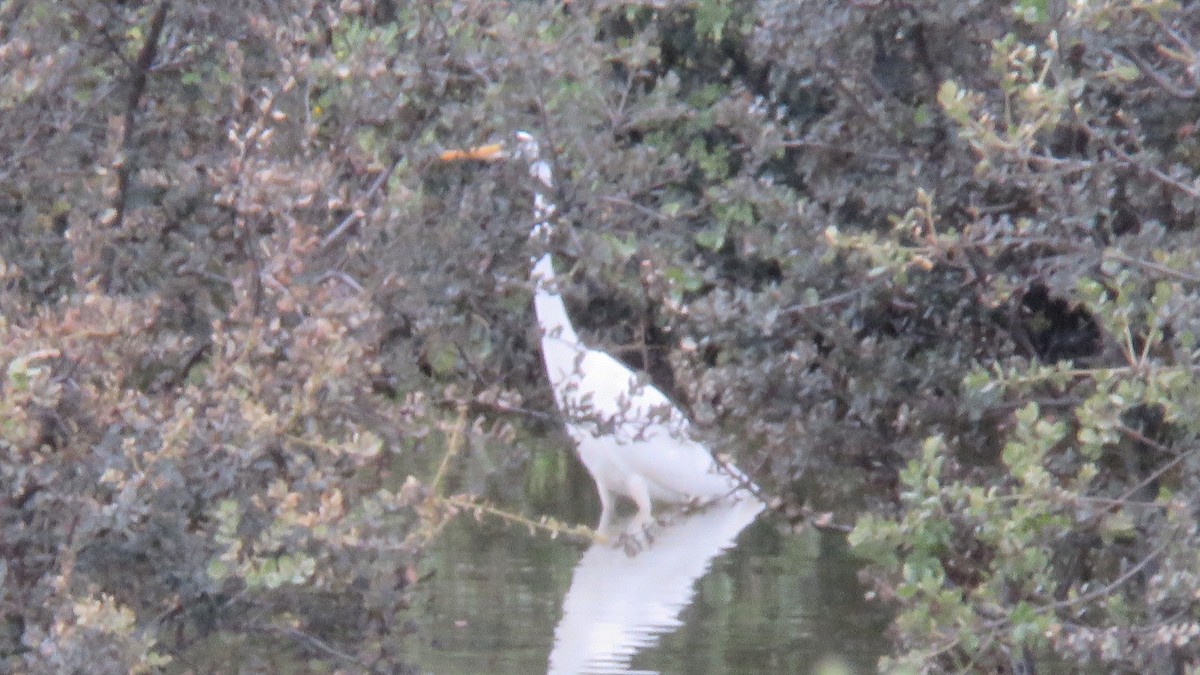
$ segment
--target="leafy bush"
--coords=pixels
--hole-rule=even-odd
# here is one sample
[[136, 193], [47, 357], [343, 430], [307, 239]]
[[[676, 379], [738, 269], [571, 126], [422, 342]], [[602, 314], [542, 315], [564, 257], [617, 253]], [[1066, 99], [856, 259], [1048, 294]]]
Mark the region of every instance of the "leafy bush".
[[[923, 0], [840, 3], [748, 2], [501, 4], [485, 2], [59, 3], [34, 0], [0, 7], [0, 283], [0, 535], [4, 665], [40, 671], [152, 669], [214, 633], [283, 636], [305, 656], [382, 669], [404, 666], [402, 639], [425, 545], [450, 515], [470, 508], [510, 518], [517, 491], [496, 476], [525, 466], [521, 428], [537, 429], [552, 407], [540, 374], [527, 285], [529, 201], [523, 168], [442, 166], [432, 160], [443, 146], [504, 139], [515, 128], [534, 129], [556, 166], [570, 309], [590, 341], [645, 368], [795, 517], [811, 508], [863, 512], [852, 539], [871, 560], [875, 594], [896, 604], [897, 664], [941, 670], [1045, 664], [1137, 670], [1195, 666], [1195, 561], [1197, 258], [1197, 8], [1164, 0], [1073, 3]], [[480, 480], [458, 476], [456, 461], [499, 457]], [[323, 619], [335, 604], [361, 624], [338, 632]]]
[[1193, 87], [1196, 58], [1179, 31], [1195, 36], [1195, 12], [1168, 3], [1080, 5], [1056, 18], [1034, 3], [1021, 3], [1013, 32], [993, 42], [992, 79], [966, 86], [949, 79], [940, 87], [938, 102], [978, 158], [975, 175], [996, 192], [1019, 195], [1020, 211], [945, 217], [946, 209], [928, 196], [884, 237], [841, 240], [900, 278], [913, 273], [958, 272], [972, 296], [1013, 332], [1011, 353], [977, 355], [975, 367], [960, 378], [960, 417], [979, 420], [1003, 442], [997, 456], [974, 447], [975, 439], [947, 428], [930, 437], [902, 472], [897, 517], [863, 516], [851, 540], [880, 564], [879, 591], [899, 601], [897, 627], [903, 652], [893, 664], [926, 670], [1031, 669], [1040, 663], [1136, 672], [1175, 672], [1200, 662], [1192, 637], [1197, 631], [1196, 506], [1198, 407], [1196, 332], [1200, 315], [1200, 279], [1196, 248], [1196, 179], [1189, 118], [1197, 111], [1190, 95], [1171, 99], [1173, 86]]

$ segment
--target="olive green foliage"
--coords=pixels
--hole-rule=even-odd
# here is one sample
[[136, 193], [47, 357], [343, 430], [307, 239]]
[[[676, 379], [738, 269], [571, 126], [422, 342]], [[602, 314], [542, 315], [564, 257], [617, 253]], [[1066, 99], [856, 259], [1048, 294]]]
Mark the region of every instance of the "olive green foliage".
[[[538, 491], [563, 465], [528, 457], [521, 429], [541, 429], [553, 408], [541, 377], [528, 285], [530, 186], [522, 166], [442, 164], [437, 151], [533, 131], [559, 177], [557, 252], [573, 316], [589, 341], [646, 369], [789, 514], [849, 505], [863, 513], [851, 539], [871, 561], [872, 593], [896, 607], [896, 653], [886, 664], [935, 671], [1041, 668], [1143, 671], [1197, 667], [1197, 358], [1200, 288], [1197, 197], [1200, 7], [1162, 0], [1072, 3], [929, 0], [854, 2], [388, 2], [107, 3], [29, 0], [0, 3], [0, 542], [0, 664], [16, 670], [123, 672], [182, 662], [211, 635], [288, 645], [297, 658], [357, 669], [401, 670], [425, 546], [449, 516], [467, 510], [561, 533], [560, 524], [515, 514], [522, 487], [508, 479], [532, 463]], [[858, 482], [820, 481], [831, 470]]]
[[[386, 192], [369, 186], [392, 160], [372, 139], [420, 133], [396, 106], [407, 94], [433, 108], [458, 66], [445, 66], [433, 80], [404, 80], [437, 59], [416, 49], [396, 62], [399, 25], [407, 26], [409, 46], [422, 41], [433, 14], [373, 20], [365, 7], [351, 13], [311, 3], [154, 3], [21, 2], [0, 4], [0, 144], [4, 157], [0, 241], [0, 585], [0, 671], [125, 672], [150, 670], [180, 658], [220, 630], [229, 640], [272, 645], [269, 655], [392, 671], [405, 668], [402, 646], [421, 550], [450, 515], [477, 504], [439, 479], [436, 460], [481, 439], [510, 437], [510, 426], [445, 403], [453, 393], [425, 383], [408, 348], [414, 329], [395, 305], [421, 302], [413, 263], [365, 254], [380, 239], [422, 232], [419, 191], [398, 178]], [[370, 220], [370, 236], [331, 237], [338, 224]], [[368, 82], [386, 70], [395, 81], [386, 101], [372, 95]]]
[[[974, 366], [949, 383], [960, 419], [977, 421], [1000, 445], [990, 447], [952, 425], [937, 425], [901, 472], [896, 516], [863, 516], [851, 540], [879, 563], [878, 592], [898, 601], [896, 666], [927, 670], [1032, 672], [1045, 668], [1140, 672], [1177, 672], [1200, 668], [1200, 610], [1196, 487], [1200, 474], [1200, 381], [1196, 337], [1200, 322], [1200, 256], [1197, 252], [1196, 96], [1200, 15], [1170, 3], [1086, 3], [1050, 17], [1044, 4], [1025, 2], [1013, 6], [1015, 22], [992, 44], [987, 77], [951, 75], [939, 86], [936, 103], [976, 162], [972, 183], [953, 191], [919, 192], [916, 206], [895, 219], [889, 233], [833, 234], [846, 249], [872, 260], [895, 283], [909, 286], [940, 275], [955, 275], [979, 317], [1011, 332], [1011, 341], [980, 354], [978, 342], [968, 343]], [[987, 194], [1004, 195], [1005, 206], [987, 204]]]

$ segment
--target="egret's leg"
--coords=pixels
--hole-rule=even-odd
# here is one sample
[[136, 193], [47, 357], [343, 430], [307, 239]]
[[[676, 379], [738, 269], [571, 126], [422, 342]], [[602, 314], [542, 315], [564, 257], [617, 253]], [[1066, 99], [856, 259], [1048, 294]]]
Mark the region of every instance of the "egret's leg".
[[614, 497], [611, 491], [605, 486], [597, 482], [597, 488], [602, 510], [599, 523], [597, 526], [597, 532], [603, 535], [608, 535], [610, 530], [615, 513], [614, 502]]
[[642, 550], [653, 541], [650, 529], [653, 519], [649, 489], [643, 477], [631, 474], [625, 481], [626, 494], [634, 501], [638, 508], [638, 512], [629, 523], [626, 529], [619, 535], [617, 543], [624, 548], [626, 553], [632, 556]]
[[638, 510], [630, 525], [630, 532], [640, 535], [645, 535], [653, 521], [652, 506], [648, 485], [643, 477], [638, 475], [631, 475], [626, 480], [626, 485], [629, 495], [637, 506]]

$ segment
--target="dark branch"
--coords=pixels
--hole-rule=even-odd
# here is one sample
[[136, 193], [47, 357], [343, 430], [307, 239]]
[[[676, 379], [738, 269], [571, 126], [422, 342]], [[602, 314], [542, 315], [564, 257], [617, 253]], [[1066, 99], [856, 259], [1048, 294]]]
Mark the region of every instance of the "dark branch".
[[156, 56], [159, 39], [163, 28], [166, 14], [170, 3], [165, 1], [159, 5], [152, 18], [145, 41], [136, 61], [132, 66], [132, 77], [124, 114], [122, 145], [122, 155], [118, 161], [117, 172], [118, 190], [111, 224], [116, 228], [121, 227], [126, 211], [133, 163], [134, 139], [136, 123], [136, 113], [147, 85], [148, 75]]

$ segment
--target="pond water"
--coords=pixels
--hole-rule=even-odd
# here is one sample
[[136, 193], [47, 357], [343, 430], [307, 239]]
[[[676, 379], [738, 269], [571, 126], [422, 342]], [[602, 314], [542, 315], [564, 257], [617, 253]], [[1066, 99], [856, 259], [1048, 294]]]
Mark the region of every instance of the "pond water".
[[[875, 672], [877, 659], [887, 650], [884, 632], [891, 617], [883, 606], [867, 602], [857, 576], [859, 566], [841, 534], [805, 525], [796, 530], [764, 511], [758, 501], [747, 500], [676, 517], [656, 530], [653, 543], [631, 557], [623, 548], [554, 538], [489, 518], [477, 520], [466, 514], [451, 522], [421, 558], [414, 602], [409, 610], [411, 634], [383, 639], [395, 649], [383, 658], [432, 674], [642, 673], [838, 675]], [[354, 635], [339, 635], [340, 626], [359, 631], [362, 618], [338, 613], [356, 611], [354, 601], [339, 611], [336, 597], [310, 596], [302, 587], [281, 589], [275, 601], [322, 606], [312, 616], [326, 619], [324, 627], [312, 622], [295, 633], [213, 632], [177, 657], [167, 672], [357, 672], [355, 658], [329, 648], [354, 643]], [[451, 482], [489, 502], [570, 523], [596, 524], [600, 509], [590, 477], [559, 442], [523, 443], [530, 461], [507, 461], [502, 445], [476, 447]], [[864, 489], [859, 475], [823, 472], [808, 489], [812, 503], [839, 510], [838, 520], [849, 523]], [[340, 661], [350, 670], [329, 670]]]
[[881, 608], [866, 602], [856, 576], [858, 568], [841, 535], [807, 528], [795, 534], [760, 514], [758, 505], [706, 510], [663, 527], [652, 545], [634, 557], [609, 545], [587, 546], [464, 518], [449, 527], [429, 558], [435, 572], [426, 617], [409, 657], [423, 672], [442, 673], [638, 672], [738, 674], [747, 673], [870, 673], [886, 646], [883, 632], [889, 618]]

